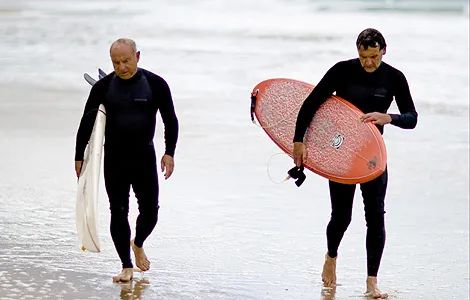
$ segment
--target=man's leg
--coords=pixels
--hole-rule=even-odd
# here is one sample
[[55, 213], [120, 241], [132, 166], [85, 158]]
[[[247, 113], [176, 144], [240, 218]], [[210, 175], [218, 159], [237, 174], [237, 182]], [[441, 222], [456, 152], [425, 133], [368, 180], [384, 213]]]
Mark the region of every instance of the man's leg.
[[368, 274], [367, 283], [367, 294], [375, 298], [385, 298], [389, 296], [385, 293], [382, 293], [377, 286], [377, 276], [382, 256], [385, 243], [386, 235], [384, 219], [385, 210], [384, 209], [384, 202], [386, 191], [388, 178], [387, 169], [381, 176], [369, 182], [362, 184], [361, 187], [364, 203], [365, 215], [367, 227], [366, 245], [367, 253], [367, 270]]
[[136, 223], [136, 232], [135, 239], [131, 242], [133, 250], [135, 254], [136, 262], [137, 267], [144, 271], [148, 270], [150, 267], [150, 263], [143, 249], [143, 244], [156, 226], [158, 219], [158, 209], [159, 211], [158, 199], [159, 189], [155, 153], [153, 149], [150, 149], [142, 155], [142, 158], [136, 166], [136, 170], [133, 177], [133, 187], [138, 203], [139, 214]]
[[132, 279], [132, 271], [133, 265], [131, 260], [129, 243], [131, 232], [128, 220], [130, 183], [126, 175], [127, 173], [120, 165], [120, 161], [111, 161], [105, 156], [104, 171], [105, 185], [109, 200], [111, 213], [110, 230], [115, 247], [121, 261], [123, 269], [121, 273], [113, 278], [114, 281], [128, 281]]
[[322, 274], [322, 279], [325, 286], [330, 286], [336, 284], [336, 264], [337, 250], [345, 232], [350, 224], [352, 212], [352, 208], [355, 189], [355, 185], [350, 185], [342, 184], [331, 181], [329, 182], [331, 206], [332, 209], [330, 221], [327, 227], [327, 236], [328, 252], [325, 256], [325, 261]]

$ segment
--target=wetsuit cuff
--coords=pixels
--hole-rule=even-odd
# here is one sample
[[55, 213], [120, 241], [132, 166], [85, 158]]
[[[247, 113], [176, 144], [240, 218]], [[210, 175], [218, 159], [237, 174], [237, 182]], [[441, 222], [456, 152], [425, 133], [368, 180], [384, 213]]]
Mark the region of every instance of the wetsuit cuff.
[[83, 153], [82, 155], [79, 155], [77, 152], [75, 155], [75, 161], [83, 161], [84, 157]]
[[400, 115], [398, 114], [389, 114], [392, 120], [391, 120], [390, 124], [395, 125], [396, 125], [396, 122], [400, 119]]
[[293, 142], [296, 143], [294, 142], [299, 142], [303, 143], [304, 139], [304, 137], [306, 130], [300, 130], [296, 128], [295, 132], [294, 133]]
[[165, 155], [170, 155], [168, 156], [174, 157], [175, 151], [174, 150], [172, 151], [167, 151], [169, 150], [165, 151]]

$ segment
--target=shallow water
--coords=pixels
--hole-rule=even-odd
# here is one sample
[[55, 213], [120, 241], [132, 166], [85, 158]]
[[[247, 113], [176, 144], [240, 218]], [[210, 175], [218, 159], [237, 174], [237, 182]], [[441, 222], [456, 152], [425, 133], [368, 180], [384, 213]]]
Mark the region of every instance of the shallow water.
[[[389, 47], [384, 60], [402, 70], [407, 76], [420, 117], [418, 127], [411, 132], [387, 126], [384, 137], [388, 148], [390, 178], [387, 202], [387, 243], [380, 273], [381, 286], [396, 299], [466, 299], [469, 293], [469, 131], [468, 10], [440, 13], [425, 11], [390, 9], [375, 10], [367, 0], [355, 5], [333, 5], [329, 2], [264, 0], [255, 2], [173, 1], [32, 1], [0, 2], [0, 32], [6, 42], [1, 44], [0, 93], [0, 230], [0, 299], [131, 299], [140, 293], [142, 299], [329, 299], [322, 295], [320, 275], [326, 244], [324, 232], [329, 212], [327, 182], [312, 173], [300, 189], [292, 183], [273, 184], [266, 171], [269, 158], [279, 152], [261, 130], [249, 122], [249, 92], [256, 83], [270, 77], [289, 77], [315, 83], [335, 61], [355, 56], [354, 42], [358, 32], [365, 27], [377, 27], [385, 34]], [[121, 35], [135, 38], [142, 53], [141, 65], [162, 75], [170, 83], [181, 126], [174, 176], [168, 181], [161, 181], [161, 206], [159, 224], [145, 247], [152, 261], [152, 270], [144, 275], [147, 285], [138, 274], [132, 286], [112, 284], [111, 278], [120, 268], [107, 228], [109, 219], [105, 193], [101, 191], [100, 211], [103, 252], [99, 254], [83, 253], [78, 249], [74, 219], [76, 181], [72, 165], [75, 133], [89, 88], [81, 77], [84, 72], [94, 73], [98, 66], [111, 71], [107, 53], [110, 42]], [[353, 220], [340, 248], [336, 299], [362, 298], [365, 278], [365, 229], [360, 194], [355, 201]], [[272, 179], [280, 178], [292, 162], [279, 154], [269, 164]], [[162, 154], [161, 125], [156, 140], [157, 150]], [[130, 220], [135, 221], [137, 207], [132, 199]]]

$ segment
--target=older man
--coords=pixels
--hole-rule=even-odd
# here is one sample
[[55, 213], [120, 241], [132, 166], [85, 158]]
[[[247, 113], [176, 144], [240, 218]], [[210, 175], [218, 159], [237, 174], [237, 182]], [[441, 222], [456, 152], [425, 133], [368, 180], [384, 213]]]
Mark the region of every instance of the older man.
[[[92, 130], [97, 110], [101, 103], [105, 106], [107, 115], [104, 152], [104, 173], [106, 189], [109, 198], [111, 215], [110, 231], [116, 249], [122, 264], [122, 271], [112, 279], [116, 282], [125, 282], [133, 279], [133, 265], [130, 253], [131, 247], [134, 253], [136, 266], [143, 271], [150, 269], [150, 263], [143, 249], [143, 244], [156, 225], [158, 218], [158, 183], [155, 152], [153, 141], [156, 125], [156, 115], [159, 110], [165, 127], [165, 153], [161, 159], [161, 169], [166, 180], [170, 177], [174, 168], [174, 156], [178, 134], [178, 124], [169, 87], [163, 78], [138, 66], [140, 54], [133, 39], [121, 38], [111, 44], [110, 55], [114, 68], [114, 72], [99, 80], [92, 88], [86, 104], [77, 134], [75, 156], [75, 169], [78, 177], [80, 173], [84, 152]], [[131, 242], [131, 229], [128, 221], [129, 195], [131, 186], [137, 198], [139, 213], [136, 223], [135, 237]]]

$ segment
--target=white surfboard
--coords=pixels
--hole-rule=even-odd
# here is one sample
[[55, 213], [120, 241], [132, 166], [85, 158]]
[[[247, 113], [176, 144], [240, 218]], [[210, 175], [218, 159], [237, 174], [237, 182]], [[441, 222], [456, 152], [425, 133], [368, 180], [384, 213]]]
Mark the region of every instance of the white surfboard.
[[99, 179], [106, 121], [106, 112], [104, 106], [100, 104], [90, 139], [85, 151], [84, 158], [78, 183], [76, 207], [76, 224], [78, 236], [82, 251], [100, 252], [100, 243], [98, 235], [98, 201]]

